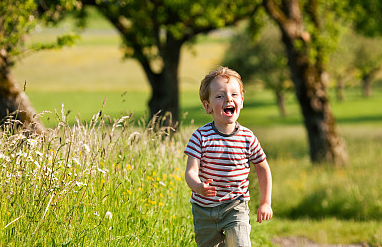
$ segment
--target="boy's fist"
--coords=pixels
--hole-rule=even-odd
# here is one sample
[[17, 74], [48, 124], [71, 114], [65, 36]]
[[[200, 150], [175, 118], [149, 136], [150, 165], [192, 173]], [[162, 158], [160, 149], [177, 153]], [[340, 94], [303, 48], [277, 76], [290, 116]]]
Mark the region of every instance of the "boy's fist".
[[261, 223], [262, 221], [266, 220], [270, 220], [272, 218], [273, 214], [273, 212], [271, 206], [268, 204], [263, 204], [259, 206], [257, 213], [257, 222]]
[[213, 181], [213, 179], [209, 179], [201, 183], [201, 187], [199, 193], [205, 196], [211, 197], [216, 196], [217, 192], [216, 191], [216, 187], [208, 185]]

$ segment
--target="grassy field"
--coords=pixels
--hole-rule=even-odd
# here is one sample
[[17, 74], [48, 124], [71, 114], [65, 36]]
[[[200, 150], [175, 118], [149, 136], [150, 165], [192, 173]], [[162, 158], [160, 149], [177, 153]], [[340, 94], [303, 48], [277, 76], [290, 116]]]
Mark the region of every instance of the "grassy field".
[[[204, 112], [199, 102], [197, 89], [203, 76], [217, 65], [226, 46], [224, 42], [200, 42], [193, 48], [184, 48], [180, 68], [182, 131], [173, 137], [150, 132], [150, 126], [137, 127], [136, 122], [145, 117], [147, 110], [146, 105], [150, 95], [148, 84], [138, 64], [131, 60], [121, 60], [118, 36], [106, 23], [95, 19], [77, 46], [57, 51], [47, 51], [31, 55], [18, 63], [13, 74], [20, 82], [27, 81], [27, 93], [37, 111], [52, 111], [44, 115], [43, 122], [50, 128], [46, 137], [36, 136], [11, 135], [6, 130], [1, 134], [0, 165], [1, 172], [0, 215], [0, 246], [193, 246], [193, 230], [188, 188], [183, 178], [185, 158], [182, 152], [193, 130], [210, 119]], [[244, 108], [239, 120], [241, 124], [252, 129], [260, 140], [268, 156], [274, 179], [273, 198], [274, 219], [261, 225], [253, 223], [252, 234], [253, 246], [271, 246], [271, 238], [275, 236], [305, 236], [319, 243], [367, 243], [372, 246], [382, 246], [382, 189], [379, 172], [382, 167], [382, 93], [381, 86], [376, 84], [371, 98], [364, 99], [359, 88], [346, 88], [345, 102], [337, 102], [331, 91], [332, 109], [336, 117], [340, 133], [347, 141], [350, 162], [348, 167], [312, 166], [309, 161], [306, 136], [299, 109], [293, 94], [287, 95], [286, 106], [288, 114], [286, 118], [280, 118], [272, 93], [247, 84]], [[257, 178], [251, 173], [251, 205], [253, 222], [258, 201]], [[46, 30], [31, 38], [30, 42], [50, 40], [58, 31]], [[103, 116], [94, 117], [101, 109]], [[133, 118], [121, 118], [131, 114]]]

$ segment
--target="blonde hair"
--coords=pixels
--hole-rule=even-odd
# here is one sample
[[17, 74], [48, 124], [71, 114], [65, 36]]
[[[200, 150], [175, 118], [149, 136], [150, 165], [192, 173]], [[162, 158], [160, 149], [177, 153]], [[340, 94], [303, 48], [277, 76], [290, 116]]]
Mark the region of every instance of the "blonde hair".
[[220, 77], [227, 78], [227, 82], [228, 84], [231, 77], [232, 77], [236, 78], [239, 83], [242, 96], [243, 94], [244, 96], [243, 82], [242, 84], [241, 76], [235, 71], [227, 67], [219, 66], [216, 70], [212, 71], [207, 75], [205, 77], [201, 82], [199, 93], [200, 99], [203, 103], [205, 100], [209, 102], [210, 90], [210, 85], [213, 80], [218, 77]]

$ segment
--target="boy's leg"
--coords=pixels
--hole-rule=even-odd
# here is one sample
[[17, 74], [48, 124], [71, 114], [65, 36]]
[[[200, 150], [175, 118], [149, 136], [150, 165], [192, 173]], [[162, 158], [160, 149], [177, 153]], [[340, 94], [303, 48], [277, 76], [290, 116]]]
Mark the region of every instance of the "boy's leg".
[[225, 237], [222, 231], [217, 228], [216, 219], [214, 215], [215, 208], [202, 207], [196, 204], [192, 203], [192, 209], [194, 225], [195, 237], [196, 242], [198, 247], [207, 247], [220, 246], [218, 247], [225, 246], [224, 241]]
[[251, 247], [250, 237], [250, 233], [251, 229], [249, 217], [249, 209], [247, 201], [238, 201], [240, 200], [233, 202], [231, 207], [227, 210], [225, 215], [223, 221], [226, 225], [224, 226], [224, 230], [226, 239], [226, 243], [227, 247]]

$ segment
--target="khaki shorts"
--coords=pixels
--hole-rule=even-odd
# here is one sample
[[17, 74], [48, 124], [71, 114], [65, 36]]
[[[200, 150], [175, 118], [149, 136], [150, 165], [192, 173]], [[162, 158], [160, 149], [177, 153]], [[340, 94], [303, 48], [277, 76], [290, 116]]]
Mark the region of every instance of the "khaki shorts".
[[192, 204], [193, 219], [194, 223], [195, 239], [198, 247], [212, 247], [217, 246], [221, 247], [225, 246], [230, 247], [237, 247], [235, 246], [246, 247], [251, 246], [249, 234], [251, 229], [249, 217], [249, 212], [248, 201], [235, 200], [235, 201], [214, 207], [203, 207], [193, 203]]

